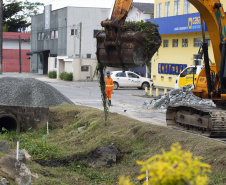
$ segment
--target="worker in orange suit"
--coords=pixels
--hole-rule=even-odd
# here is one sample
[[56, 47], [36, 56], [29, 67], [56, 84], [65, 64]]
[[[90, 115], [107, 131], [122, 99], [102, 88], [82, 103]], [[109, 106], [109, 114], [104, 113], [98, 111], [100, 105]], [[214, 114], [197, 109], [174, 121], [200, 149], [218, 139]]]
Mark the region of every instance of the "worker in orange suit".
[[106, 96], [106, 100], [108, 97], [109, 102], [109, 106], [111, 106], [111, 98], [112, 92], [114, 89], [113, 80], [110, 75], [110, 71], [107, 71], [107, 77], [105, 79], [105, 91], [107, 98]]

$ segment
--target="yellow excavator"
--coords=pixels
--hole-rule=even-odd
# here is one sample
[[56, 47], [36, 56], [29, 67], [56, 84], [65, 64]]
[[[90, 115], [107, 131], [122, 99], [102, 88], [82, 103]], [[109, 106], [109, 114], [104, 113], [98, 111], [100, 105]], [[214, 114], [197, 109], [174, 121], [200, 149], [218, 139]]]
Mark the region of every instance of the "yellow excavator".
[[[169, 106], [166, 113], [166, 121], [168, 126], [201, 134], [210, 137], [226, 138], [226, 56], [226, 20], [224, 11], [222, 5], [219, 0], [187, 0], [199, 11], [201, 18], [202, 32], [203, 42], [202, 46], [204, 55], [204, 60], [205, 66], [199, 74], [196, 81], [194, 90], [192, 90], [193, 94], [199, 97], [213, 100], [217, 107], [199, 106]], [[112, 67], [132, 67], [144, 65], [148, 62], [156, 51], [145, 53], [144, 50], [144, 41], [140, 32], [125, 32], [123, 26], [133, 0], [116, 0], [114, 6], [112, 13], [111, 18], [101, 22], [102, 28], [103, 26], [106, 32], [100, 32], [97, 36], [97, 59], [100, 65]], [[208, 30], [212, 44], [215, 61], [215, 65], [209, 65], [208, 46], [205, 37], [204, 26], [203, 19], [208, 29]]]

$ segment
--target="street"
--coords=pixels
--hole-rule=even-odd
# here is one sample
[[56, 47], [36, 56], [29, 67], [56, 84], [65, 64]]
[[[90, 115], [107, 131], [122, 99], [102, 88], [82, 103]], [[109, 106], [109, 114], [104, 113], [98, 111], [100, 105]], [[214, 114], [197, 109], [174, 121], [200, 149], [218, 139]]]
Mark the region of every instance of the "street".
[[[41, 75], [29, 73], [21, 73], [23, 74], [15, 73], [4, 73], [0, 78], [5, 77], [14, 77], [31, 78], [35, 78], [50, 84], [52, 86], [58, 90], [72, 101], [77, 105], [82, 105], [97, 108], [102, 110], [103, 108], [101, 98], [101, 94], [98, 82], [92, 81], [94, 82], [67, 82], [54, 79], [49, 79], [48, 77]], [[149, 123], [162, 126], [166, 126], [165, 118], [165, 114], [149, 110], [143, 109], [142, 105], [146, 100], [150, 100], [150, 98], [140, 97], [145, 94], [144, 90], [139, 90], [135, 88], [120, 88], [117, 90], [115, 90], [112, 96], [112, 105], [110, 108], [110, 112], [115, 112], [143, 122]], [[161, 89], [160, 94], [164, 92]]]

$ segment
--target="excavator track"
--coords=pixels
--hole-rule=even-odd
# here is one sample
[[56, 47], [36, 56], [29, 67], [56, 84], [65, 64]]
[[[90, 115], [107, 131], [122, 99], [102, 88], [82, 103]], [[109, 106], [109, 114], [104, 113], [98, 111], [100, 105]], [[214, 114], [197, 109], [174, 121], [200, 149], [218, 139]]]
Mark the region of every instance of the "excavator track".
[[169, 127], [177, 129], [184, 130], [194, 133], [203, 135], [207, 137], [218, 138], [226, 138], [226, 110], [222, 110], [218, 108], [206, 106], [201, 105], [203, 106], [170, 106], [167, 108], [166, 117], [166, 122]]

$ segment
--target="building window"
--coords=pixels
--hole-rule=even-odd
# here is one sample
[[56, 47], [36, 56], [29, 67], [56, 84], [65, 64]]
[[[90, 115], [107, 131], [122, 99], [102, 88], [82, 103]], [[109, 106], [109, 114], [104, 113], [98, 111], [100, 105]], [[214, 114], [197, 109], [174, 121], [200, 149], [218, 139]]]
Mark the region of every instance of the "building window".
[[208, 45], [209, 48], [210, 46], [210, 42], [211, 42], [210, 38], [206, 38], [206, 41]]
[[55, 68], [57, 68], [57, 58], [55, 58]]
[[71, 35], [74, 35], [74, 31], [76, 30], [72, 29], [71, 30]]
[[[202, 38], [194, 38], [194, 47], [200, 47], [202, 44]], [[210, 38], [206, 38], [206, 42], [207, 42], [209, 48], [211, 42]]]
[[179, 0], [175, 0], [174, 3], [174, 16], [178, 15], [179, 13], [179, 5], [180, 1]]
[[182, 39], [182, 47], [188, 47], [188, 39]]
[[101, 31], [99, 30], [94, 30], [93, 33], [93, 38], [96, 38], [96, 35]]
[[41, 40], [41, 33], [38, 33], [38, 40]]
[[170, 12], [170, 2], [165, 2], [165, 17], [168, 17]]
[[55, 39], [58, 39], [58, 31], [55, 31]]
[[173, 47], [178, 47], [178, 39], [173, 39]]
[[44, 33], [38, 33], [38, 40], [44, 40]]
[[190, 10], [190, 3], [186, 0], [184, 0], [184, 14], [189, 14]]
[[71, 29], [71, 35], [77, 35], [77, 29]]
[[194, 38], [194, 47], [200, 47], [202, 44], [202, 38]]
[[81, 66], [81, 71], [86, 72], [90, 71], [89, 70], [89, 66]]
[[160, 18], [161, 16], [161, 3], [157, 3], [159, 4], [156, 4], [156, 18]]
[[54, 31], [51, 31], [50, 34], [50, 39], [54, 39], [55, 38]]
[[169, 41], [167, 40], [163, 40], [163, 47], [166, 48], [168, 47], [169, 43]]

